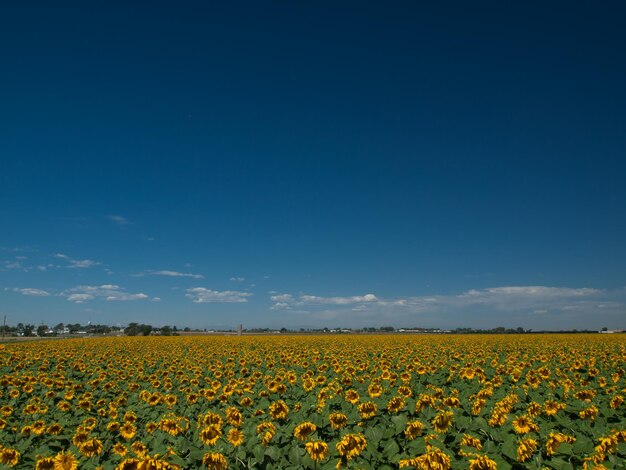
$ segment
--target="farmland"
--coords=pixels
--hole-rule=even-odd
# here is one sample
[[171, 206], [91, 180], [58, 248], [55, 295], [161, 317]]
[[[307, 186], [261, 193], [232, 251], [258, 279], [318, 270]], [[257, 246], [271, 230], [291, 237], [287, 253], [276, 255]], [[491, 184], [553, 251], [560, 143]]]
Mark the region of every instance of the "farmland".
[[129, 469], [207, 468], [332, 469], [338, 468], [383, 469], [387, 468], [458, 469], [624, 468], [626, 433], [626, 335], [590, 335], [376, 336], [340, 335], [336, 336], [310, 336], [85, 338], [0, 345], [0, 468], [72, 469], [77, 468]]

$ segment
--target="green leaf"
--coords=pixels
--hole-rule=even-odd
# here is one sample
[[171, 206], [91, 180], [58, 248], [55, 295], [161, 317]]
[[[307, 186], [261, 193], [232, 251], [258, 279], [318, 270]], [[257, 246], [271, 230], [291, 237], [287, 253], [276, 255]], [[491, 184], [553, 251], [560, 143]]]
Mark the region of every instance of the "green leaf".
[[517, 458], [517, 445], [514, 436], [508, 436], [504, 442], [502, 446], [502, 453], [506, 456], [515, 461]]
[[382, 454], [385, 458], [389, 460], [397, 456], [400, 450], [399, 446], [395, 440], [391, 440], [387, 442], [388, 443], [384, 446]]

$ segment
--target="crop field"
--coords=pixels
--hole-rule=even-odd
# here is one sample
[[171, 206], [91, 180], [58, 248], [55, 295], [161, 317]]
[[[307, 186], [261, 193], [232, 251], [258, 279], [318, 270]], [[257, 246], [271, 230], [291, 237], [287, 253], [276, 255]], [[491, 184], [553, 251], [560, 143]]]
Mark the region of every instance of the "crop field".
[[349, 469], [608, 469], [625, 468], [626, 452], [626, 335], [338, 336], [149, 337], [91, 338], [0, 345], [0, 468], [49, 469], [168, 469], [172, 468]]

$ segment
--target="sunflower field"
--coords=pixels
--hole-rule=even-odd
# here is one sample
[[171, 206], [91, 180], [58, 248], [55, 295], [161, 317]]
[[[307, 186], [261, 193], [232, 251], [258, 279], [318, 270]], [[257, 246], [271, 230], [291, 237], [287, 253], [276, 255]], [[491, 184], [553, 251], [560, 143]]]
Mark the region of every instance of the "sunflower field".
[[377, 335], [280, 336], [216, 336], [87, 338], [0, 345], [0, 468], [47, 469], [245, 469], [480, 469], [626, 469], [626, 335]]

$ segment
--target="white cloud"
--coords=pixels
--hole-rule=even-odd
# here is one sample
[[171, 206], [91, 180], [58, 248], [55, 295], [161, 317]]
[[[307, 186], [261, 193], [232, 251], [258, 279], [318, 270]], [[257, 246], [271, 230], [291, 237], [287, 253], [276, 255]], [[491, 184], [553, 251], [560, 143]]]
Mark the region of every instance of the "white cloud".
[[236, 282], [241, 282], [245, 281], [245, 277], [232, 277], [228, 280]]
[[270, 299], [275, 302], [282, 302], [284, 303], [293, 301], [293, 296], [290, 294], [280, 294], [278, 295], [271, 295]]
[[93, 300], [96, 296], [89, 294], [71, 294], [67, 296], [67, 300], [72, 302], [79, 303], [83, 303], [89, 300]]
[[270, 307], [270, 309], [275, 310], [289, 310], [291, 309], [291, 305], [289, 303], [283, 302], [278, 302], [276, 303]]
[[69, 302], [81, 303], [98, 298], [108, 301], [130, 301], [147, 299], [148, 295], [141, 293], [128, 293], [123, 289], [116, 285], [108, 284], [98, 286], [91, 286], [85, 285], [66, 290], [61, 295], [66, 297]]
[[52, 295], [48, 292], [44, 290], [35, 288], [13, 288], [12, 290], [20, 293], [23, 295], [29, 296], [44, 297]]
[[205, 277], [199, 274], [185, 273], [175, 271], [167, 270], [159, 270], [155, 271], [148, 271], [149, 274], [157, 275], [161, 276], [178, 277], [187, 277], [197, 279], [202, 279]]
[[[540, 286], [498, 286], [482, 289], [473, 289], [457, 294], [381, 298], [373, 294], [360, 296], [328, 297], [309, 295], [294, 296], [286, 293], [270, 295], [271, 310], [287, 310], [294, 315], [293, 322], [307, 321], [309, 325], [328, 326], [334, 323], [339, 325], [378, 326], [385, 324], [408, 327], [418, 326], [447, 327], [467, 326], [479, 328], [492, 328], [498, 326], [553, 329], [590, 328], [598, 322], [605, 322], [615, 328], [626, 326], [620, 319], [626, 318], [626, 290], [610, 292], [602, 289]], [[306, 320], [295, 316], [295, 312], [306, 314]], [[304, 306], [307, 311], [299, 310]]]
[[108, 219], [116, 224], [121, 225], [127, 225], [131, 223], [128, 219], [122, 216], [116, 215], [108, 215], [107, 217]]
[[85, 268], [89, 268], [95, 266], [100, 265], [101, 263], [88, 259], [78, 260], [80, 259], [74, 259], [62, 253], [56, 253], [53, 257], [65, 260], [70, 264], [62, 266], [58, 266], [56, 267], [69, 268], [73, 269], [76, 268], [81, 269]]
[[156, 302], [162, 301], [161, 300], [161, 298], [159, 297], [153, 297], [151, 300], [151, 301]]
[[252, 293], [237, 291], [216, 291], [201, 287], [186, 289], [186, 296], [196, 303], [212, 303], [216, 302], [227, 303], [240, 303], [247, 302], [249, 297], [253, 295]]
[[339, 305], [343, 305], [366, 302], [374, 302], [379, 299], [373, 294], [367, 294], [362, 296], [338, 297], [324, 297], [308, 295], [304, 295], [300, 296], [300, 303], [326, 304]]

